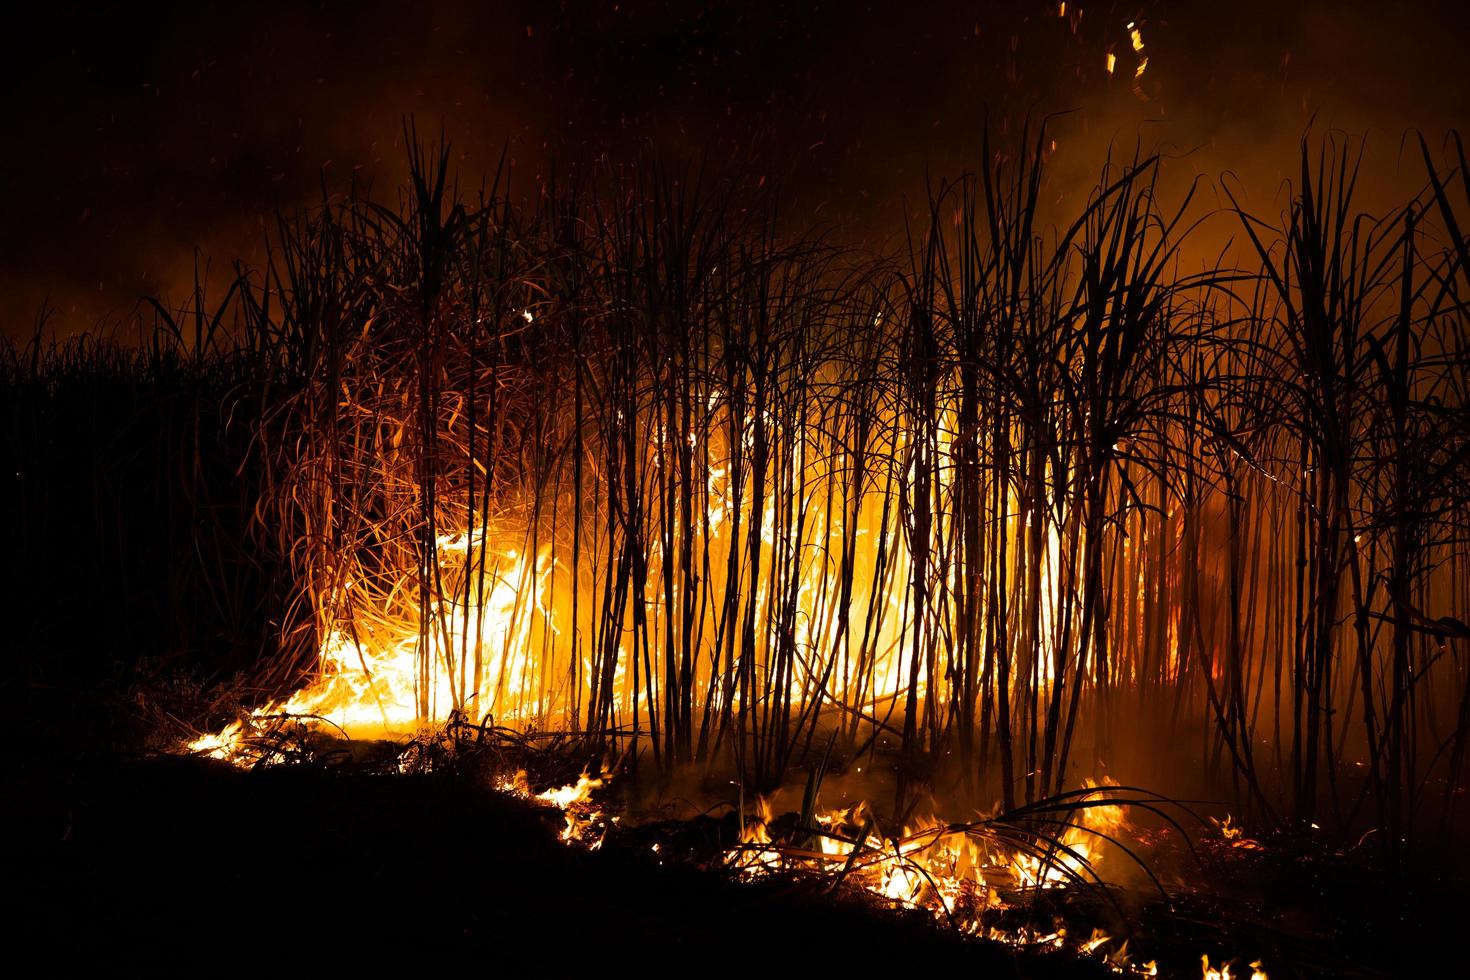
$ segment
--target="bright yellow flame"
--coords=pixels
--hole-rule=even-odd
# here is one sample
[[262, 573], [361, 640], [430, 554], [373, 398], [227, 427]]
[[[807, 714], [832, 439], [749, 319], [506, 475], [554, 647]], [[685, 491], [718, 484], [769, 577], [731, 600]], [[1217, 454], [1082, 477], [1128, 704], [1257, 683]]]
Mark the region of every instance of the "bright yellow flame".
[[[1125, 825], [1125, 816], [1121, 805], [1100, 802], [1107, 798], [1104, 791], [1084, 800], [1090, 803], [1080, 814], [1079, 821], [1066, 829], [1055, 852], [1036, 854], [1019, 853], [1013, 858], [1012, 867], [1018, 880], [1026, 887], [1047, 889], [1064, 885], [1075, 878], [1086, 876], [1088, 866], [1101, 855], [1103, 842], [1109, 838], [1116, 838]], [[1117, 784], [1105, 778], [1101, 783], [1084, 779], [1083, 788], [1097, 788], [1101, 790]]]
[[1210, 817], [1210, 821], [1220, 833], [1221, 838], [1233, 848], [1245, 850], [1261, 850], [1262, 846], [1257, 840], [1244, 836], [1243, 828], [1233, 822], [1233, 815], [1227, 814], [1223, 821]]
[[586, 802], [590, 797], [591, 791], [602, 786], [604, 782], [599, 778], [592, 778], [584, 771], [579, 777], [577, 783], [537, 794], [536, 798], [564, 810], [576, 803]]
[[[1230, 980], [1234, 977], [1229, 963], [1223, 963], [1217, 967], [1212, 967], [1209, 956], [1201, 955], [1202, 969], [1202, 980]], [[1251, 974], [1249, 980], [1269, 980], [1268, 976], [1262, 968], [1262, 964], [1257, 960], [1251, 964]]]
[[[273, 760], [272, 723], [279, 717], [318, 718], [351, 736], [406, 735], [453, 717], [548, 730], [571, 727], [586, 717], [589, 679], [596, 677], [614, 728], [640, 726], [663, 699], [668, 676], [637, 670], [634, 652], [663, 649], [676, 615], [668, 606], [682, 595], [690, 566], [655, 533], [638, 543], [644, 584], [611, 611], [586, 597], [608, 580], [606, 562], [584, 557], [581, 568], [565, 568], [565, 530], [544, 512], [572, 513], [572, 500], [562, 496], [534, 516], [498, 509], [494, 526], [484, 514], [435, 514], [440, 533], [410, 567], [352, 568], [317, 598], [320, 645], [317, 675], [305, 688], [191, 744], [192, 750], [244, 765]], [[796, 706], [836, 702], [865, 713], [891, 711], [898, 696], [912, 687], [920, 699], [948, 695], [949, 676], [914, 668], [913, 639], [943, 633], [935, 608], [916, 609], [911, 582], [928, 576], [933, 595], [961, 590], [960, 568], [930, 555], [919, 569], [908, 530], [891, 515], [882, 492], [849, 493], [853, 450], [839, 440], [825, 446], [821, 421], [800, 424], [759, 409], [734, 418], [726, 392], [699, 393], [714, 423], [697, 431], [680, 430], [661, 417], [635, 420], [641, 463], [652, 473], [684, 472], [681, 452], [702, 460], [690, 483], [696, 490], [689, 546], [711, 554], [695, 581], [712, 595], [749, 595], [756, 610], [789, 604], [789, 630], [764, 632], [735, 652], [733, 672], [767, 678], [765, 691], [737, 688], [702, 655], [692, 679], [695, 703], [758, 710], [781, 694]], [[801, 859], [829, 871], [847, 866], [848, 880], [891, 902], [930, 911], [972, 932], [1019, 944], [1062, 946], [1064, 932], [1003, 932], [981, 918], [1001, 904], [1000, 889], [1061, 888], [1097, 856], [1097, 833], [1114, 834], [1123, 821], [1119, 806], [1101, 803], [1084, 810], [1056, 853], [1016, 854], [932, 819], [885, 836], [866, 807], [819, 816], [807, 854], [795, 860], [771, 839], [769, 802], [758, 798], [728, 864], [754, 876]], [[1014, 640], [1016, 703], [1027, 690], [1052, 690], [1056, 671], [1073, 558], [1055, 522], [1007, 492], [1001, 519], [1015, 540], [1037, 540], [1035, 624]], [[961, 426], [956, 406], [940, 406], [934, 431], [921, 444], [892, 408], [883, 409], [890, 478], [916, 484], [925, 471], [942, 497], [955, 475], [953, 441]], [[574, 784], [532, 794], [523, 773], [500, 788], [565, 813], [564, 839], [599, 847], [602, 815], [591, 796], [605, 778], [585, 773]], [[789, 443], [788, 487], [753, 495], [737, 461], [756, 453], [756, 433]], [[719, 603], [688, 614], [713, 637]], [[655, 493], [643, 502], [649, 528], [668, 518]], [[607, 648], [594, 655], [587, 641], [609, 622]], [[795, 649], [783, 673], [773, 667], [781, 643]], [[723, 557], [735, 553], [744, 565], [730, 582]], [[945, 539], [953, 516], [939, 513], [934, 537]], [[1096, 935], [1076, 946], [1095, 953], [1109, 942]], [[405, 478], [405, 496], [418, 505], [411, 478]], [[632, 627], [639, 602], [644, 635]], [[568, 601], [574, 587], [583, 598], [579, 608]]]
[[[700, 393], [708, 424], [678, 432], [663, 416], [629, 419], [649, 473], [683, 471], [680, 453], [694, 458], [696, 505], [685, 535], [693, 555], [707, 554], [706, 572], [653, 533], [637, 542], [644, 588], [608, 609], [596, 595], [612, 573], [594, 549], [608, 542], [610, 514], [585, 535], [580, 568], [565, 567], [570, 529], [560, 521], [576, 510], [568, 489], [530, 515], [498, 504], [493, 527], [486, 516], [448, 507], [438, 514], [432, 557], [395, 543], [414, 537], [412, 524], [375, 529], [362, 550], [321, 562], [321, 578], [332, 583], [313, 595], [320, 643], [316, 676], [304, 689], [192, 743], [191, 750], [246, 765], [271, 758], [270, 731], [282, 716], [319, 719], [351, 737], [404, 736], [453, 717], [544, 729], [577, 727], [595, 695], [604, 725], [650, 729], [670, 676], [633, 670], [633, 654], [667, 645], [704, 644], [724, 628], [721, 602], [703, 602], [690, 612], [669, 607], [691, 594], [729, 595], [762, 611], [784, 604], [791, 612], [784, 628], [758, 627], [753, 643], [743, 642], [724, 665], [696, 650], [691, 699], [720, 711], [743, 704], [759, 712], [779, 694], [795, 705], [832, 702], [869, 714], [912, 687], [922, 699], [946, 695], [952, 680], [909, 655], [915, 638], [943, 633], [941, 603], [915, 611], [913, 581], [928, 577], [931, 597], [961, 590], [959, 566], [926, 558], [926, 569], [916, 569], [909, 534], [876, 479], [916, 482], [924, 464], [940, 498], [955, 478], [953, 439], [960, 428], [958, 406], [941, 403], [928, 444], [910, 445], [914, 427], [891, 406], [879, 408], [878, 445], [867, 445], [868, 481], [854, 491], [852, 448], [816, 420], [798, 422], [765, 408], [734, 415], [729, 394], [712, 385]], [[1055, 520], [1047, 519], [1039, 568], [1036, 627], [1014, 640], [1016, 704], [1031, 687], [1052, 688], [1058, 653], [1070, 561]], [[757, 430], [791, 454], [783, 485], [752, 494], [748, 459], [757, 452]], [[1033, 519], [1010, 492], [1002, 519], [1019, 539]], [[406, 513], [422, 513], [414, 473], [394, 473]], [[643, 498], [645, 528], [668, 526], [670, 516], [658, 493]], [[934, 540], [949, 537], [953, 513], [935, 513]], [[692, 616], [692, 642], [675, 626], [681, 614]], [[731, 683], [731, 677], [755, 677], [765, 691]], [[464, 425], [461, 403], [446, 426]]]
[[1106, 783], [1099, 784], [1096, 805], [1083, 809], [1076, 828], [1065, 836], [1071, 857], [1056, 853], [1047, 861], [1021, 856], [981, 832], [927, 818], [891, 837], [883, 835], [867, 802], [846, 809], [817, 812], [812, 843], [794, 848], [773, 844], [768, 827], [772, 816], [768, 801], [758, 798], [755, 817], [745, 819], [741, 845], [728, 851], [725, 861], [749, 877], [783, 869], [843, 871], [845, 881], [897, 905], [926, 911], [962, 932], [1017, 946], [1072, 948], [1084, 955], [1100, 955], [1115, 972], [1154, 975], [1154, 964], [1130, 965], [1126, 941], [1108, 953], [1111, 936], [1095, 929], [1088, 939], [1071, 943], [1064, 928], [1042, 933], [1026, 927], [1004, 929], [985, 921], [988, 912], [1007, 907], [996, 884], [1012, 889], [1064, 887], [1069, 871], [1097, 858], [1097, 833], [1114, 837], [1126, 827], [1121, 807], [1105, 801]]
[[[593, 778], [584, 770], [575, 783], [537, 793], [531, 793], [526, 770], [519, 770], [510, 779], [502, 779], [496, 786], [501, 791], [562, 810], [565, 816], [565, 825], [559, 837], [564, 842], [583, 841], [590, 826], [601, 825], [603, 814], [592, 802], [592, 792], [604, 785], [607, 775]], [[599, 849], [603, 841], [601, 837], [589, 844], [592, 850]]]
[[773, 818], [769, 802], [764, 796], [756, 796], [756, 815], [752, 820], [741, 814], [742, 824], [740, 846], [726, 853], [726, 862], [746, 875], [751, 876], [759, 875], [776, 869], [781, 864], [781, 854], [768, 846], [773, 842], [767, 827]]
[[[219, 733], [207, 734], [189, 744], [190, 751], [247, 765], [258, 761], [265, 753], [252, 741], [253, 730], [280, 716], [319, 719], [352, 736], [410, 734], [426, 721], [446, 718], [457, 703], [501, 710], [501, 717], [514, 721], [526, 701], [519, 694], [532, 684], [530, 649], [532, 625], [551, 566], [544, 551], [534, 561], [512, 549], [498, 555], [481, 546], [478, 534], [441, 535], [436, 542], [441, 562], [453, 563], [449, 556], [474, 555], [460, 596], [434, 605], [434, 628], [422, 635], [416, 620], [354, 623], [328, 633], [321, 647], [316, 679], [288, 699], [257, 709], [247, 721], [235, 721]], [[468, 650], [480, 666], [470, 691], [464, 689], [470, 681], [447, 670], [431, 670], [426, 686], [422, 670], [424, 653], [437, 666]]]

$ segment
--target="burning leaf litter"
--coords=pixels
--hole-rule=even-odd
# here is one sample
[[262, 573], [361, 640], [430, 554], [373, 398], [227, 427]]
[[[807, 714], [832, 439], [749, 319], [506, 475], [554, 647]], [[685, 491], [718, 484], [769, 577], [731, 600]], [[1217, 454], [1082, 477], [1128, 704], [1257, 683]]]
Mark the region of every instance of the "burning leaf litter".
[[[500, 791], [561, 810], [565, 815], [565, 825], [559, 835], [562, 842], [583, 844], [592, 850], [600, 849], [610, 824], [618, 822], [618, 817], [605, 817], [600, 807], [593, 802], [592, 793], [604, 785], [607, 776], [590, 777], [585, 769], [574, 783], [536, 793], [530, 787], [526, 770], [520, 769], [511, 778], [500, 780], [495, 787]], [[589, 839], [588, 834], [594, 830], [600, 832], [595, 839]]]
[[[930, 913], [937, 924], [971, 937], [1021, 949], [1067, 951], [1079, 957], [1097, 959], [1114, 973], [1133, 976], [1161, 976], [1157, 961], [1133, 962], [1128, 942], [1094, 926], [1086, 939], [1074, 939], [1061, 922], [1048, 929], [992, 921], [1040, 889], [1060, 889], [1080, 879], [1100, 840], [1111, 839], [1128, 827], [1120, 805], [1106, 804], [1085, 809], [1081, 821], [1045, 851], [1024, 852], [1007, 847], [979, 824], [959, 825], [927, 820], [893, 838], [883, 837], [870, 803], [816, 813], [815, 824], [798, 844], [775, 840], [771, 831], [775, 818], [769, 799], [757, 795], [752, 812], [742, 817], [740, 843], [725, 850], [721, 862], [741, 878], [751, 880], [777, 876], [816, 876], [855, 888], [891, 906]], [[593, 795], [612, 780], [610, 772], [593, 777], [585, 769], [575, 782], [536, 792], [523, 768], [495, 782], [501, 792], [564, 812], [566, 823], [559, 836], [564, 843], [599, 851], [621, 817], [608, 815]], [[1202, 955], [1203, 980], [1245, 980], [1227, 962], [1213, 967], [1208, 955]], [[1229, 818], [1214, 822], [1224, 838], [1234, 843], [1245, 840]], [[1260, 962], [1252, 962], [1248, 980], [1270, 980]], [[657, 840], [648, 846], [649, 854], [660, 855], [663, 846]]]

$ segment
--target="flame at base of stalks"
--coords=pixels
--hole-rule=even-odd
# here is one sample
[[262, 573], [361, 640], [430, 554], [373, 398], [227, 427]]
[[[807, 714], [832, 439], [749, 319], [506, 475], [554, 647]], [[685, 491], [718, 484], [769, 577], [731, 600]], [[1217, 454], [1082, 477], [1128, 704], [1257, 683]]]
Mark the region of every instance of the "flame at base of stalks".
[[767, 827], [771, 820], [769, 803], [758, 797], [756, 819], [746, 822], [740, 847], [727, 854], [727, 863], [749, 875], [791, 867], [791, 861], [809, 864], [846, 864], [851, 878], [886, 898], [912, 906], [936, 901], [945, 911], [954, 912], [949, 896], [960, 893], [962, 884], [992, 895], [995, 890], [987, 885], [986, 873], [1023, 889], [1055, 887], [1084, 876], [1099, 855], [1099, 841], [1117, 836], [1126, 826], [1122, 805], [1107, 802], [1106, 792], [1116, 783], [1085, 781], [1084, 789], [1097, 789], [1096, 799], [1086, 799], [1078, 820], [1066, 828], [1054, 847], [1004, 851], [972, 826], [946, 824], [932, 818], [904, 828], [899, 836], [885, 839], [878, 830], [876, 818], [866, 801], [846, 810], [828, 811], [815, 815], [819, 829], [813, 836], [818, 852], [763, 849], [771, 840]]
[[1079, 876], [1084, 865], [1094, 859], [1097, 835], [1113, 835], [1125, 823], [1121, 806], [1106, 803], [1102, 785], [1096, 805], [1084, 808], [1078, 826], [1069, 829], [1053, 854], [1010, 852], [972, 826], [947, 824], [931, 819], [907, 827], [897, 836], [885, 837], [870, 806], [864, 802], [848, 809], [819, 812], [804, 844], [792, 847], [774, 844], [770, 831], [771, 809], [767, 799], [757, 798], [755, 815], [744, 818], [740, 845], [726, 852], [725, 863], [745, 878], [785, 871], [839, 874], [848, 882], [900, 907], [929, 911], [938, 919], [967, 934], [1018, 947], [1064, 949], [1070, 945], [1079, 954], [1100, 957], [1117, 972], [1154, 976], [1155, 964], [1130, 965], [1126, 941], [1111, 951], [1104, 948], [1113, 938], [1097, 929], [1083, 942], [1069, 944], [1065, 927], [1043, 932], [1026, 927], [1004, 929], [987, 923], [988, 913], [1009, 908], [996, 885], [1024, 889], [1055, 888]]
[[[509, 724], [535, 717], [542, 706], [525, 693], [536, 686], [528, 650], [536, 616], [545, 616], [542, 601], [552, 563], [547, 549], [535, 557], [512, 550], [501, 553], [485, 547], [482, 533], [442, 535], [436, 540], [442, 569], [459, 571], [469, 584], [453, 598], [432, 604], [432, 629], [422, 629], [416, 603], [387, 604], [368, 620], [328, 631], [322, 642], [314, 679], [290, 698], [271, 703], [213, 733], [208, 733], [187, 744], [188, 751], [244, 766], [279, 760], [280, 742], [272, 737], [282, 720], [299, 719], [323, 723], [351, 737], [404, 737], [459, 713], [492, 711]], [[466, 660], [472, 660], [476, 670], [468, 673]]]
[[1088, 875], [1090, 866], [1100, 855], [1102, 841], [1115, 838], [1128, 828], [1122, 805], [1106, 802], [1105, 791], [1117, 783], [1106, 778], [1099, 783], [1089, 779], [1083, 781], [1083, 789], [1096, 789], [1100, 791], [1095, 800], [1089, 799], [1079, 821], [1066, 828], [1055, 848], [1048, 848], [1039, 853], [1019, 853], [1012, 858], [1011, 867], [1019, 884], [1025, 888], [1051, 888]]
[[[895, 838], [884, 838], [866, 800], [849, 809], [820, 812], [808, 847], [794, 848], [776, 843], [769, 829], [775, 818], [769, 799], [757, 795], [754, 815], [741, 814], [741, 842], [724, 854], [725, 864], [747, 878], [790, 870], [841, 871], [847, 881], [900, 906], [927, 911], [966, 934], [1013, 947], [1034, 950], [1071, 950], [1075, 955], [1100, 958], [1107, 969], [1119, 975], [1158, 977], [1158, 962], [1133, 963], [1126, 939], [1109, 949], [1115, 937], [1095, 927], [1086, 940], [1072, 941], [1064, 925], [1045, 930], [1023, 925], [1009, 929], [983, 923], [984, 914], [1009, 907], [986, 877], [1028, 890], [1064, 887], [1081, 878], [1084, 867], [1097, 858], [1097, 841], [1118, 835], [1129, 827], [1121, 805], [1107, 801], [1107, 790], [1116, 783], [1085, 781], [1084, 788], [1097, 790], [1096, 799], [1086, 799], [1078, 823], [1062, 835], [1056, 853], [1044, 858], [1033, 854], [1009, 853], [961, 826], [926, 820]], [[524, 769], [496, 783], [498, 790], [563, 811], [566, 822], [559, 836], [563, 842], [600, 850], [616, 817], [606, 818], [591, 796], [610, 779], [607, 773], [594, 777], [584, 770], [573, 783], [535, 793]], [[1213, 967], [1209, 955], [1201, 955], [1202, 980], [1270, 980], [1260, 961], [1251, 962], [1249, 976], [1233, 972], [1229, 961]], [[1247, 840], [1229, 816], [1220, 828], [1228, 841]], [[602, 832], [589, 842], [588, 833], [595, 827]]]
[[[923, 910], [965, 934], [1019, 948], [1069, 950], [1080, 956], [1097, 957], [1114, 973], [1139, 976], [1159, 976], [1157, 961], [1133, 963], [1126, 940], [1116, 944], [1108, 932], [1094, 928], [1087, 939], [1074, 942], [1063, 925], [1048, 930], [1025, 926], [1006, 928], [985, 921], [1010, 906], [1001, 896], [1001, 889], [1023, 892], [1064, 887], [1092, 876], [1102, 840], [1115, 839], [1128, 828], [1122, 805], [1109, 801], [1108, 791], [1115, 783], [1085, 781], [1084, 787], [1097, 792], [1083, 797], [1077, 816], [1053, 844], [1028, 850], [1006, 847], [976, 829], [979, 825], [945, 824], [932, 819], [907, 828], [897, 837], [884, 837], [867, 802], [848, 809], [818, 813], [805, 841], [793, 846], [774, 843], [771, 833], [772, 813], [768, 800], [758, 796], [754, 816], [742, 816], [741, 844], [726, 852], [725, 863], [745, 878], [784, 872], [834, 873], [871, 894], [906, 908]], [[1204, 956], [1202, 980], [1245, 980], [1226, 964], [1216, 968]], [[1270, 980], [1259, 961], [1252, 963], [1248, 980]], [[1225, 836], [1241, 840], [1238, 827]]]
[[316, 679], [288, 699], [268, 704], [231, 723], [218, 732], [205, 735], [187, 744], [188, 751], [244, 766], [276, 760], [280, 747], [272, 736], [280, 721], [292, 719], [322, 719], [343, 732], [361, 736], [402, 734], [415, 731], [413, 656], [404, 657], [397, 649], [375, 654], [338, 633], [333, 633], [322, 646]]

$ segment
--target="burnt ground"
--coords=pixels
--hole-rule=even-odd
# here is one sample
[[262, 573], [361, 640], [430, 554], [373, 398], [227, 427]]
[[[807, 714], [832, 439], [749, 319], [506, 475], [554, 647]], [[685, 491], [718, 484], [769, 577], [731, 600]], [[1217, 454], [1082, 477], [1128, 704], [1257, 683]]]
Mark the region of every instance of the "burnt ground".
[[[151, 751], [137, 693], [124, 688], [68, 689], [33, 685], [17, 702], [21, 732], [3, 762], [4, 797], [19, 829], [7, 881], [13, 934], [55, 966], [51, 972], [192, 975], [348, 969], [375, 975], [403, 963], [420, 972], [449, 968], [713, 973], [806, 969], [886, 975], [891, 964], [987, 977], [1096, 977], [1112, 975], [1095, 961], [959, 938], [926, 918], [831, 894], [820, 882], [741, 882], [676, 858], [680, 852], [709, 854], [709, 836], [729, 833], [712, 821], [618, 831], [596, 853], [560, 843], [561, 813], [493, 790], [484, 776], [454, 771], [390, 776], [371, 766], [313, 763], [245, 772], [221, 763]], [[1273, 979], [1443, 975], [1432, 968], [1460, 932], [1466, 877], [1449, 854], [1431, 855], [1412, 872], [1385, 872], [1360, 853], [1344, 854], [1304, 841], [1272, 839], [1257, 851], [1207, 845], [1185, 862], [1171, 856], [1170, 899], [1124, 900], [1136, 960], [1157, 959], [1164, 976], [1200, 977], [1199, 953], [1236, 958], [1235, 977], [1249, 977], [1248, 959], [1263, 958]], [[649, 839], [664, 841], [662, 866], [650, 854]], [[1112, 935], [1119, 934], [1108, 909], [1095, 910]], [[1072, 933], [1087, 935], [1087, 922], [1068, 918]]]
[[594, 853], [565, 846], [554, 838], [560, 815], [449, 776], [383, 776], [293, 766], [246, 774], [216, 763], [180, 758], [120, 759], [87, 761], [38, 775], [11, 789], [28, 833], [10, 885], [18, 901], [14, 929], [60, 971], [225, 974], [355, 966], [374, 974], [389, 964], [413, 960], [423, 968], [506, 966], [619, 975], [632, 968], [662, 974], [686, 963], [721, 976], [734, 969], [857, 968], [908, 958], [985, 977], [1090, 977], [1105, 975], [1099, 967], [1067, 957], [1019, 954], [996, 945], [960, 941], [920, 922], [850, 902], [834, 902], [809, 885], [739, 883], [687, 867], [662, 867], [616, 846]]

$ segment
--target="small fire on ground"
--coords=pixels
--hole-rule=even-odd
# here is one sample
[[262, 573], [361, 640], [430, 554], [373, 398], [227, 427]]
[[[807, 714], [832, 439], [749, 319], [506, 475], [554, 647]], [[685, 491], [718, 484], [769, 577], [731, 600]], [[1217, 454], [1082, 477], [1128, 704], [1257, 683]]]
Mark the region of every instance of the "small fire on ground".
[[[756, 796], [754, 813], [742, 815], [741, 843], [724, 851], [723, 863], [741, 878], [754, 880], [773, 875], [818, 874], [857, 887], [894, 906], [928, 912], [941, 924], [966, 934], [1017, 948], [1067, 950], [1081, 957], [1096, 957], [1115, 974], [1135, 976], [1162, 976], [1156, 960], [1136, 962], [1127, 941], [1094, 927], [1086, 938], [1071, 935], [1060, 923], [1050, 930], [1027, 926], [1007, 928], [986, 921], [1013, 905], [1002, 895], [1019, 896], [1076, 885], [1091, 876], [1103, 842], [1126, 836], [1130, 828], [1122, 806], [1108, 801], [1108, 783], [1087, 783], [1098, 795], [1058, 840], [1046, 845], [1002, 837], [975, 824], [947, 824], [935, 819], [923, 820], [894, 836], [884, 836], [872, 807], [865, 801], [849, 808], [818, 811], [804, 842], [775, 841], [771, 830], [775, 817], [768, 798]], [[608, 815], [593, 794], [612, 780], [609, 773], [594, 776], [584, 771], [575, 782], [536, 792], [524, 768], [494, 783], [499, 791], [564, 812], [565, 824], [558, 837], [567, 844], [598, 851], [621, 818]], [[1201, 980], [1270, 980], [1261, 961], [1252, 961], [1245, 973], [1231, 961], [1215, 963], [1201, 955]], [[1227, 814], [1223, 821], [1211, 820], [1222, 840], [1233, 848], [1260, 849]], [[662, 845], [653, 842], [651, 852], [659, 855]]]

